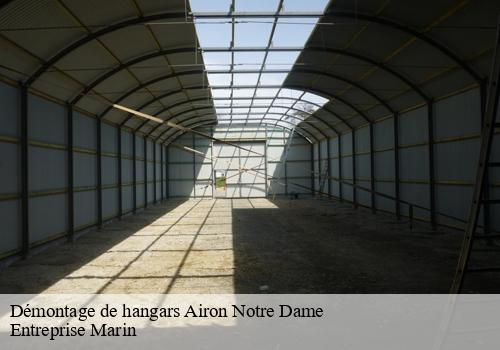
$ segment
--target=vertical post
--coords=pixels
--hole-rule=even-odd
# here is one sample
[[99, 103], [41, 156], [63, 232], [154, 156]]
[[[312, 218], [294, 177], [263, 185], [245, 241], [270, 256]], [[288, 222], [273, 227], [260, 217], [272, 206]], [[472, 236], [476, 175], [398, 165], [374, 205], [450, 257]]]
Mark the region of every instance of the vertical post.
[[311, 143], [310, 148], [311, 167], [311, 193], [314, 198], [315, 194], [315, 171], [314, 162], [315, 164], [314, 157], [314, 145], [315, 144]]
[[160, 190], [161, 192], [160, 199], [162, 203], [164, 199], [164, 148], [163, 144], [160, 144]]
[[341, 138], [341, 134], [339, 134], [338, 137], [338, 160], [339, 184], [339, 198], [342, 203], [343, 200], [343, 193], [342, 174], [342, 149]]
[[166, 193], [166, 197], [167, 199], [170, 198], [169, 179], [169, 148], [167, 144], [166, 148], [165, 157], [165, 171]]
[[374, 215], [376, 212], [376, 206], [375, 187], [374, 166], [375, 159], [374, 156], [374, 128], [373, 123], [369, 123], [370, 143], [370, 175], [371, 197], [371, 210]]
[[136, 146], [136, 136], [135, 132], [132, 132], [132, 151], [133, 163], [132, 165], [133, 169], [132, 173], [133, 187], [133, 212], [135, 215], [137, 208], [137, 167], [136, 169], [137, 164], [136, 155], [137, 157]]
[[354, 208], [358, 208], [357, 196], [356, 183], [356, 155], [355, 134], [355, 129], [352, 129], [351, 132], [352, 155], [352, 185], [353, 183], [352, 190], [353, 198]]
[[153, 193], [154, 191], [153, 198], [153, 203], [156, 204], [157, 202], [157, 171], [156, 166], [157, 168], [156, 149], [156, 143], [157, 142], [153, 141]]
[[[491, 223], [490, 206], [489, 202], [490, 196], [489, 197], [490, 188], [489, 175], [489, 171], [490, 170], [486, 169], [484, 178], [483, 189], [483, 200], [484, 198], [483, 207], [483, 232], [486, 236], [491, 233], [491, 229], [490, 225]], [[486, 84], [487, 80], [481, 81], [480, 90], [480, 96], [481, 118], [481, 131], [485, 128], [484, 123], [486, 107], [486, 90], [487, 86]]]
[[401, 219], [400, 194], [400, 181], [399, 158], [399, 113], [394, 114], [393, 127], [394, 149], [394, 188], [396, 201], [395, 206], [395, 210], [397, 221]]
[[319, 140], [317, 143], [318, 153], [317, 151], [318, 159], [318, 193], [321, 198], [323, 190], [321, 185], [322, 183], [322, 170], [321, 151], [321, 145]]
[[97, 126], [97, 170], [97, 212], [98, 210], [97, 216], [98, 216], [97, 220], [97, 224], [98, 228], [102, 227], [103, 220], [102, 201], [102, 136], [102, 121], [99, 119], [96, 120]]
[[410, 226], [410, 230], [414, 229], [413, 228], [414, 218], [414, 214], [413, 205], [409, 205], [409, 216]]
[[22, 254], [23, 258], [27, 258], [29, 251], [29, 206], [28, 160], [28, 90], [26, 86], [22, 84], [21, 91], [20, 105], [21, 129], [21, 150], [20, 148], [21, 166], [21, 210], [22, 244]]
[[74, 157], [73, 150], [74, 146], [73, 131], [73, 109], [71, 104], [67, 104], [67, 155], [68, 159], [67, 164], [67, 172], [68, 194], [68, 241], [73, 243], [74, 237], [74, 171]]
[[328, 138], [326, 139], [327, 145], [327, 170], [328, 198], [330, 198], [332, 197], [331, 186], [331, 168], [330, 164], [331, 160], [331, 145], [330, 138]]
[[[193, 164], [192, 168], [193, 182], [193, 194], [195, 199], [196, 197], [196, 157], [194, 153], [192, 155], [192, 160]], [[195, 136], [193, 132], [192, 135], [192, 147], [195, 151], [196, 150], [195, 141]]]
[[428, 109], [428, 143], [429, 169], [429, 173], [430, 209], [430, 219], [432, 228], [435, 229], [436, 227], [435, 199], [435, 175], [434, 146], [434, 114], [433, 101], [429, 101], [427, 105]]
[[[288, 194], [288, 177], [287, 164], [287, 160], [285, 160], [283, 164], [284, 175], [284, 179], [285, 195], [287, 198]], [[267, 179], [267, 175], [266, 173], [266, 177]]]
[[117, 139], [118, 173], [118, 217], [121, 218], [123, 214], [123, 187], [122, 164], [122, 135], [121, 128], [118, 124], [117, 129]]
[[148, 208], [147, 207], [148, 193], [148, 174], [147, 170], [148, 166], [147, 151], [147, 138], [144, 134], [143, 142], [144, 148], [143, 152], [144, 156], [144, 165], [143, 163], [144, 171], [144, 209]]
[[[267, 145], [268, 141], [267, 126], [266, 124], [264, 127], [265, 138], [264, 149], [265, 160], [264, 158], [265, 164], [265, 196], [267, 199], [268, 195], [268, 181], [271, 181], [268, 179], [267, 162], [267, 155], [268, 149]], [[285, 185], [287, 183], [286, 179], [285, 181]], [[213, 174], [213, 170], [212, 168], [212, 172]]]

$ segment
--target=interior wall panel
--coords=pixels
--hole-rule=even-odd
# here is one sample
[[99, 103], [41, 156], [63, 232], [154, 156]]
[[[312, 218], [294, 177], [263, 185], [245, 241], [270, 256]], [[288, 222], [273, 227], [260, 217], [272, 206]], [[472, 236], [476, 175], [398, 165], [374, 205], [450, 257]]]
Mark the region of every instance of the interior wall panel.
[[93, 225], [97, 223], [97, 208], [96, 204], [97, 200], [97, 192], [94, 190], [90, 191], [76, 192], [74, 196], [75, 220], [75, 227], [77, 230], [83, 228]]
[[0, 82], [0, 161], [0, 221], [2, 225], [0, 244], [0, 257], [18, 250], [21, 246], [20, 229], [20, 200], [18, 199], [20, 191], [20, 161], [20, 149], [18, 141], [19, 137], [19, 104], [20, 98], [19, 89], [13, 86]]
[[67, 211], [67, 194], [58, 194], [56, 195], [45, 196], [30, 198], [29, 203], [29, 211], [30, 215], [29, 219], [30, 235], [30, 244], [39, 243], [55, 236], [63, 235], [67, 229], [67, 217], [65, 214]]

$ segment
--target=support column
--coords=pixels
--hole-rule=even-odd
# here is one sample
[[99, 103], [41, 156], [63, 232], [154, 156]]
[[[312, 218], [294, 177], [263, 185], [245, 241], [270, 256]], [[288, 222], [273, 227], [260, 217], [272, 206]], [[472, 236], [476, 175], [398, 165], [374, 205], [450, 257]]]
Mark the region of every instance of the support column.
[[157, 171], [156, 167], [157, 163], [156, 156], [156, 142], [153, 141], [153, 193], [153, 204], [156, 204], [157, 202]]
[[21, 245], [23, 259], [28, 257], [29, 251], [29, 242], [30, 238], [29, 231], [29, 194], [28, 171], [28, 93], [28, 89], [24, 84], [21, 88], [20, 108], [21, 126], [20, 138], [21, 176], [21, 226], [22, 230]]
[[355, 131], [353, 128], [351, 131], [352, 155], [352, 184], [353, 184], [352, 188], [353, 200], [354, 208], [358, 207], [357, 199], [357, 195], [356, 184], [357, 184], [356, 179], [356, 156], [355, 135]]
[[[486, 169], [483, 184], [483, 232], [486, 236], [491, 233], [491, 220], [489, 198], [490, 190], [489, 171], [490, 170]], [[486, 107], [486, 96], [487, 82], [485, 79], [480, 86], [480, 95], [481, 117], [481, 132], [484, 127], [484, 119]]]
[[[265, 160], [264, 158], [265, 164], [265, 196], [267, 199], [268, 195], [268, 182], [270, 182], [269, 178], [268, 177], [267, 165], [268, 165], [267, 161], [268, 145], [268, 141], [267, 124], [264, 128], [265, 137], [264, 150]], [[214, 176], [214, 170], [212, 167], [212, 176]], [[287, 183], [286, 179], [285, 181], [285, 185]], [[213, 128], [212, 130], [212, 136], [213, 134]], [[213, 148], [213, 144], [212, 142], [212, 146]], [[213, 149], [212, 147], [212, 151], [213, 153]], [[212, 152], [212, 156], [213, 158], [213, 154]], [[215, 180], [214, 178], [214, 182], [215, 184]]]
[[342, 174], [342, 150], [341, 139], [341, 135], [339, 134], [337, 139], [338, 141], [338, 161], [339, 181], [339, 198], [342, 203], [343, 200], [343, 193]]
[[137, 164], [136, 155], [137, 157], [136, 150], [136, 135], [134, 131], [132, 134], [132, 149], [133, 165], [132, 163], [133, 169], [133, 175], [132, 173], [133, 181], [133, 213], [135, 214], [137, 210], [137, 170], [136, 168]]
[[321, 192], [323, 192], [322, 187], [321, 189], [322, 175], [322, 171], [321, 152], [321, 148], [320, 141], [317, 142], [318, 153], [317, 151], [318, 157], [318, 189], [319, 193], [318, 193], [320, 197], [322, 196]]
[[[284, 184], [285, 196], [288, 197], [288, 177], [287, 164], [287, 160], [285, 159], [283, 163], [284, 170], [283, 168], [284, 174], [284, 180], [285, 180]], [[266, 177], [267, 179], [267, 174]]]
[[165, 180], [166, 192], [166, 196], [167, 200], [170, 196], [169, 185], [169, 148], [170, 147], [166, 146], [165, 153]]
[[430, 205], [430, 220], [432, 228], [435, 229], [436, 227], [435, 197], [435, 172], [434, 149], [434, 114], [433, 101], [429, 101], [427, 106], [428, 106], [428, 145], [429, 165], [429, 183], [430, 199], [429, 197]]
[[74, 242], [74, 219], [75, 215], [74, 208], [74, 157], [73, 150], [74, 146], [73, 129], [73, 109], [71, 104], [67, 104], [67, 155], [68, 159], [67, 164], [67, 173], [68, 195], [68, 230], [67, 237], [69, 242]]
[[103, 223], [102, 200], [102, 136], [102, 121], [99, 119], [97, 119], [97, 170], [97, 216], [98, 216], [97, 220], [97, 224], [98, 228], [101, 228]]
[[[196, 157], [194, 153], [192, 155], [193, 168], [192, 166], [193, 185], [193, 193], [195, 199], [196, 197]], [[195, 151], [196, 148], [195, 143], [195, 136], [193, 132], [192, 135], [192, 147]], [[241, 191], [241, 188], [240, 189]]]
[[311, 144], [310, 147], [311, 168], [311, 193], [314, 198], [315, 195], [315, 178], [314, 159], [314, 144]]
[[394, 186], [396, 202], [395, 205], [395, 210], [397, 221], [401, 219], [400, 194], [400, 187], [399, 154], [399, 113], [395, 113], [394, 116], [393, 128], [394, 146]]
[[331, 168], [330, 164], [331, 160], [331, 150], [330, 139], [328, 138], [326, 139], [327, 145], [327, 175], [328, 193], [328, 197], [331, 198], [332, 197], [331, 186]]
[[118, 168], [118, 218], [121, 218], [123, 214], [123, 187], [122, 164], [122, 136], [121, 127], [117, 125], [117, 146]]
[[162, 144], [160, 144], [160, 192], [161, 190], [160, 199], [162, 203], [164, 200], [164, 148]]
[[144, 209], [148, 208], [147, 207], [148, 193], [148, 174], [147, 170], [148, 166], [147, 153], [147, 138], [145, 135], [143, 140], [144, 150], [144, 165], [143, 163], [144, 169]]
[[375, 187], [374, 166], [375, 159], [374, 156], [374, 130], [373, 123], [370, 123], [369, 127], [370, 137], [370, 175], [371, 197], [371, 209], [373, 214], [377, 213], [376, 212], [376, 204]]

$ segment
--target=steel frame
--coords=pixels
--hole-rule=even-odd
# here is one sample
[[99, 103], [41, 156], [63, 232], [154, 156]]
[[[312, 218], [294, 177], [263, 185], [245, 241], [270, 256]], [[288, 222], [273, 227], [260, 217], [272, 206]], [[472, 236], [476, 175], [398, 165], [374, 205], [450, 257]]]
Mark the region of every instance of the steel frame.
[[[139, 25], [160, 20], [177, 19], [191, 19], [192, 13], [187, 18], [185, 13], [164, 13], [136, 18], [120, 22], [88, 34], [88, 35], [71, 43], [43, 63], [33, 75], [29, 77], [21, 87], [21, 192], [22, 256], [27, 257], [29, 250], [29, 219], [28, 196], [29, 192], [28, 183], [28, 90], [33, 83], [51, 67], [65, 57], [84, 45], [105, 35], [132, 26]], [[479, 74], [462, 58], [426, 34], [413, 29], [407, 26], [385, 18], [366, 14], [350, 12], [339, 12], [334, 10], [326, 13], [324, 19], [346, 18], [359, 20], [378, 24], [399, 31], [404, 32], [428, 44], [445, 56], [451, 59], [471, 76], [474, 81], [482, 83], [483, 81]], [[277, 12], [269, 14], [263, 13], [248, 14], [232, 12], [231, 13], [202, 15], [204, 14], [196, 14], [202, 18], [231, 18], [234, 22], [234, 18], [251, 18], [270, 17], [274, 18], [319, 16], [319, 14], [313, 14], [301, 13], [292, 15]], [[98, 119], [97, 130], [97, 135], [98, 203], [98, 226], [102, 226], [102, 178], [101, 121]], [[359, 59], [369, 62], [388, 72], [402, 80], [429, 103], [429, 98], [422, 93], [418, 86], [384, 64], [359, 55]], [[395, 141], [395, 174], [396, 198], [399, 198], [399, 169], [397, 113], [393, 113], [394, 117]], [[431, 207], [434, 206], [434, 163], [432, 145], [432, 138], [429, 138], [429, 149], [431, 188]], [[0, 9], [13, 2], [13, 0], [3, 0], [0, 4]], [[428, 118], [432, 122], [432, 102], [427, 105], [429, 109]], [[135, 183], [136, 178], [135, 155], [134, 156], [134, 198], [136, 195]], [[355, 56], [356, 54], [341, 50], [334, 53]], [[341, 179], [341, 148], [339, 143], [339, 170]], [[431, 209], [431, 220], [435, 225], [435, 209]], [[398, 218], [400, 216], [399, 201], [397, 201], [396, 210]], [[68, 106], [68, 114], [69, 114], [75, 104], [71, 102]], [[91, 91], [88, 85], [84, 90], [85, 94]], [[135, 151], [136, 136], [134, 132], [133, 137]], [[83, 95], [79, 95], [73, 102], [79, 100]], [[336, 49], [326, 49], [325, 52], [331, 52]], [[339, 182], [340, 194], [342, 194], [342, 186]], [[71, 233], [71, 218], [68, 225]], [[68, 141], [68, 147], [72, 142], [72, 137]], [[136, 200], [134, 199], [134, 211], [136, 206]], [[309, 51], [315, 48], [304, 48]], [[428, 133], [432, 136], [432, 129]], [[273, 49], [268, 47], [268, 51]], [[428, 123], [431, 128], [432, 123]], [[354, 134], [354, 129], [350, 131]]]
[[73, 151], [74, 147], [73, 122], [73, 110], [71, 105], [67, 104], [66, 106], [67, 120], [66, 124], [67, 128], [66, 130], [67, 134], [67, 172], [68, 194], [68, 230], [67, 235], [69, 243], [74, 241], [75, 220], [74, 199], [74, 155]]
[[27, 258], [29, 253], [30, 245], [29, 216], [29, 185], [28, 176], [29, 172], [28, 149], [29, 142], [28, 133], [28, 89], [26, 85], [21, 85], [20, 104], [20, 137], [20, 152], [21, 160], [20, 165], [21, 177], [21, 181], [20, 185], [21, 189], [21, 228], [22, 232], [21, 241], [21, 253], [23, 258]]

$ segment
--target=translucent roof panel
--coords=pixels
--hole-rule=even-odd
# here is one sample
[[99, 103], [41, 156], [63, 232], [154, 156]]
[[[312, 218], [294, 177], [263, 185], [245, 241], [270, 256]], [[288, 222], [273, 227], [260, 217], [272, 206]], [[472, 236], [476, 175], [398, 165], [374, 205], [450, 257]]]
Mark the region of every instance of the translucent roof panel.
[[[325, 98], [297, 90], [282, 87], [290, 71], [297, 62], [300, 52], [318, 21], [327, 4], [328, 0], [211, 0], [191, 0], [190, 5], [194, 18], [200, 49], [203, 54], [208, 80], [219, 116], [226, 115], [243, 120], [274, 117], [277, 121], [291, 115], [299, 122], [310, 115], [302, 112], [316, 110], [326, 102]], [[286, 17], [287, 13], [301, 14], [301, 17]], [[308, 103], [301, 98], [306, 95]], [[252, 18], [251, 14], [259, 14]], [[299, 108], [295, 107], [300, 102]]]
[[300, 51], [289, 51], [287, 52], [269, 52], [265, 64], [265, 69], [275, 69], [284, 70], [282, 69], [290, 70], [293, 66], [299, 55]]
[[273, 39], [273, 45], [277, 47], [302, 47], [307, 41], [317, 22], [317, 18], [280, 18], [278, 21]]
[[284, 3], [284, 12], [322, 12], [325, 8], [329, 1], [329, 0], [285, 0]]
[[214, 105], [217, 107], [223, 107], [230, 106], [232, 100], [228, 99], [226, 100], [222, 100], [214, 99]]
[[235, 26], [235, 47], [263, 47], [267, 46], [270, 39], [270, 35], [273, 27], [273, 24], [269, 22], [267, 23], [262, 23], [262, 21], [255, 22], [247, 21], [244, 23], [237, 23]]
[[213, 89], [212, 92], [212, 96], [215, 98], [227, 98], [231, 97], [231, 90], [229, 89]]
[[207, 76], [210, 85], [221, 86], [229, 86], [232, 77], [231, 74], [220, 74], [208, 73]]
[[238, 12], [273, 12], [277, 11], [279, 0], [236, 0], [236, 6], [235, 10]]
[[278, 95], [279, 97], [283, 97], [290, 98], [299, 99], [304, 93], [303, 91], [299, 90], [292, 89], [288, 89], [284, 88], [283, 90], [282, 88]]
[[276, 97], [279, 91], [279, 89], [275, 88], [258, 88], [256, 91], [256, 97]]
[[255, 89], [234, 89], [233, 92], [233, 96], [234, 98], [241, 97], [246, 97], [250, 98], [254, 96]]
[[253, 99], [252, 107], [253, 106], [270, 106], [272, 104], [274, 100], [272, 99]]
[[234, 52], [234, 63], [235, 69], [240, 70], [257, 70], [261, 69], [264, 59], [265, 55], [265, 51], [261, 51], [257, 52]]
[[296, 101], [292, 99], [278, 98], [274, 100], [274, 104], [277, 105], [284, 106], [288, 106], [290, 107], [294, 105]]
[[189, 0], [190, 5], [192, 12], [225, 12], [230, 11], [230, 8], [232, 0], [212, 0], [208, 1], [206, 0]]
[[239, 73], [237, 74], [233, 74], [233, 82], [234, 86], [256, 85], [258, 81], [259, 77], [259, 74], [253, 73]]
[[263, 73], [260, 78], [260, 85], [282, 85], [288, 74], [286, 73]]
[[231, 42], [232, 28], [230, 23], [226, 22], [222, 22], [219, 20], [205, 19], [201, 19], [203, 20], [195, 21], [195, 25], [197, 32], [198, 39], [200, 47], [204, 48], [215, 47], [229, 47]]
[[323, 105], [328, 101], [328, 99], [312, 93], [305, 93], [302, 99], [308, 101], [322, 106]]
[[207, 71], [220, 70], [230, 70], [232, 61], [231, 53], [227, 52], [208, 52], [203, 54], [203, 58], [205, 65]]

